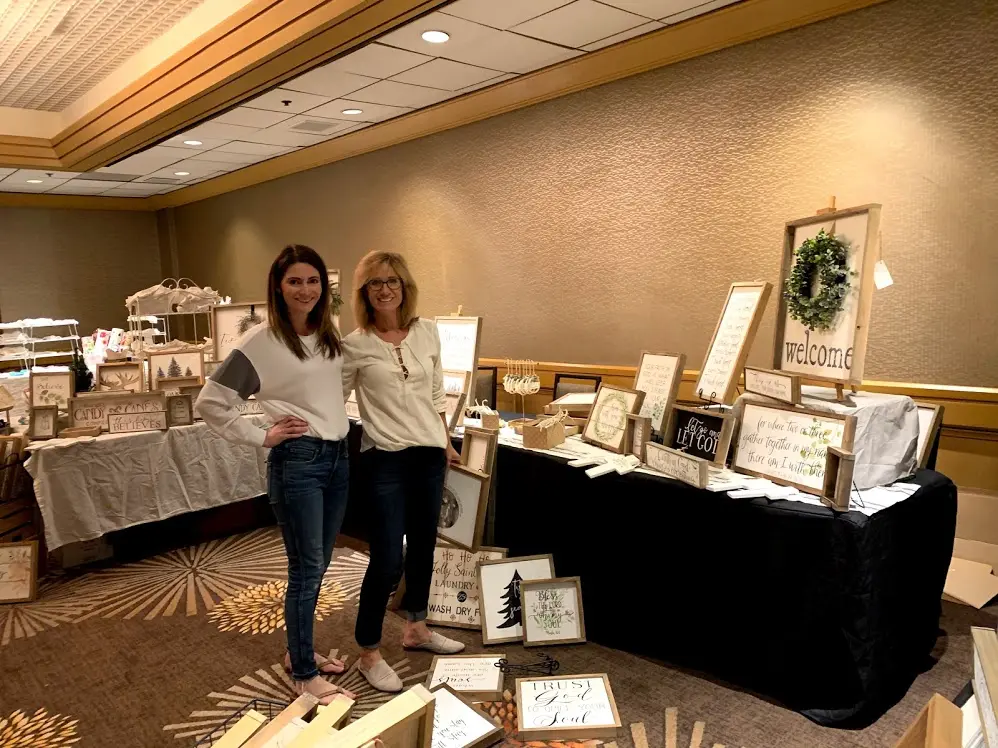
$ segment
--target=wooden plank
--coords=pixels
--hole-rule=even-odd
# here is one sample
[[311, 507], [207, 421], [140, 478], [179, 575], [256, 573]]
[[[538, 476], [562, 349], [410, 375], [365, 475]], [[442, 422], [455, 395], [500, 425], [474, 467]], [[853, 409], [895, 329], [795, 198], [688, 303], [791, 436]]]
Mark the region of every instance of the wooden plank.
[[701, 745], [705, 729], [705, 723], [701, 721], [696, 721], [694, 725], [690, 743], [690, 748], [701, 748]]
[[632, 723], [630, 726], [631, 735], [634, 748], [649, 748], [645, 726], [643, 723]]
[[355, 702], [344, 695], [337, 695], [331, 704], [319, 708], [317, 714], [308, 724], [305, 730], [291, 743], [289, 748], [312, 748], [318, 745], [344, 724], [351, 714]]
[[665, 710], [665, 748], [677, 748], [677, 744], [678, 738], [677, 733], [678, 711], [677, 707], [670, 707]]
[[319, 702], [315, 697], [310, 694], [306, 693], [301, 695], [278, 715], [257, 732], [246, 742], [242, 748], [265, 748], [272, 739], [277, 736], [286, 725], [296, 718], [304, 718], [314, 712]]
[[432, 740], [434, 697], [423, 685], [415, 685], [372, 712], [346, 726], [322, 742], [322, 748], [359, 748], [378, 739], [388, 748], [430, 748]]
[[933, 695], [893, 748], [962, 748], [962, 712], [960, 708], [937, 693]]
[[257, 732], [266, 722], [267, 718], [255, 710], [250, 710], [218, 740], [212, 742], [212, 748], [239, 748]]

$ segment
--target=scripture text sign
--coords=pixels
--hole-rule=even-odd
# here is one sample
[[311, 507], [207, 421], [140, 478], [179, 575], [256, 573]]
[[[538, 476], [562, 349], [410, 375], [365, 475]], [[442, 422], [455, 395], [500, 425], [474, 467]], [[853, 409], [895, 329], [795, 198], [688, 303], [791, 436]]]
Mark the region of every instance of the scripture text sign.
[[733, 388], [745, 350], [751, 345], [750, 335], [756, 315], [761, 314], [768, 296], [768, 285], [754, 286], [732, 286], [713, 340], [694, 390], [701, 399], [726, 402], [728, 393]]
[[676, 420], [673, 443], [666, 445], [694, 456], [711, 461], [723, 459], [727, 455], [717, 455], [726, 420], [721, 416], [702, 410], [693, 411], [676, 408], [673, 416]]
[[646, 448], [646, 462], [650, 468], [676, 479], [698, 488], [706, 488], [705, 473], [702, 468], [703, 460], [658, 444], [649, 442]]
[[166, 411], [156, 411], [158, 412], [111, 414], [108, 418], [108, 430], [112, 434], [165, 430], [168, 426]]
[[745, 391], [764, 395], [771, 398], [792, 404], [796, 404], [800, 401], [799, 392], [799, 376], [783, 373], [776, 371], [744, 367]]
[[502, 673], [497, 665], [504, 655], [441, 657], [436, 658], [433, 670], [428, 686], [431, 689], [442, 683], [446, 683], [456, 691], [479, 692], [495, 692], [502, 689]]
[[506, 554], [503, 549], [485, 549], [475, 552], [439, 544], [435, 549], [430, 594], [428, 606], [428, 618], [431, 622], [458, 627], [477, 628], [481, 627], [477, 570], [480, 560], [505, 558]]
[[[469, 746], [482, 745], [498, 741], [502, 734], [497, 725], [490, 721], [484, 713], [466, 703], [445, 688], [434, 690], [432, 748], [465, 748]], [[494, 736], [494, 740], [485, 740], [490, 734]]]
[[603, 676], [577, 676], [561, 678], [521, 679], [517, 680], [519, 725], [521, 730], [572, 730], [603, 727], [610, 728], [618, 722]]
[[679, 355], [643, 353], [640, 362], [634, 388], [646, 393], [639, 416], [651, 418], [652, 428], [656, 431], [662, 431], [670, 402], [676, 390], [675, 385], [677, 376], [682, 377]]
[[845, 418], [799, 411], [786, 410], [745, 402], [733, 467], [763, 475], [781, 483], [794, 485], [820, 495], [823, 488], [827, 446], [850, 448], [843, 444], [846, 426]]

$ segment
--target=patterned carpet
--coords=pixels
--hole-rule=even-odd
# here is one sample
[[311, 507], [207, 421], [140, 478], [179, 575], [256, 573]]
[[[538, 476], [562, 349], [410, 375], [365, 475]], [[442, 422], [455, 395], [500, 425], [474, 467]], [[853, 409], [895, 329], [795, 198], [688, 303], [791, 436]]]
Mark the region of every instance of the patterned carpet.
[[[38, 600], [29, 604], [0, 606], [0, 748], [55, 748], [61, 746], [192, 746], [255, 698], [290, 702], [293, 687], [282, 666], [284, 639], [283, 599], [286, 583], [286, 561], [277, 528], [266, 528], [79, 575], [52, 575], [40, 585]], [[952, 698], [966, 682], [970, 672], [969, 625], [994, 625], [994, 615], [947, 603], [936, 664], [918, 679], [905, 699], [874, 725], [862, 731], [829, 730], [760, 698], [676, 669], [593, 644], [550, 649], [565, 673], [608, 672], [624, 724], [614, 748], [695, 748], [717, 746], [755, 748], [891, 746], [934, 690]], [[316, 628], [317, 649], [347, 659], [348, 672], [330, 680], [360, 694], [354, 716], [371, 711], [389, 698], [371, 689], [356, 670], [352, 627], [367, 555], [348, 549], [338, 549], [320, 594]], [[432, 655], [402, 651], [400, 617], [388, 614], [384, 652], [406, 685], [425, 681]], [[515, 737], [515, 705], [507, 691], [505, 701], [484, 706], [506, 728], [508, 746], [523, 746]], [[484, 651], [479, 633], [452, 629], [445, 633], [467, 643], [470, 652]], [[498, 649], [517, 662], [535, 656], [516, 645]]]

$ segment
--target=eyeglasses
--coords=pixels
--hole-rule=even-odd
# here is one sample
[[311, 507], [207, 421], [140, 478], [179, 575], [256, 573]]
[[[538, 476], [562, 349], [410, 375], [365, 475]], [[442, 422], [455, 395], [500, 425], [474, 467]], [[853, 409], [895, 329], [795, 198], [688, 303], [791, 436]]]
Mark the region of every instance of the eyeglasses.
[[396, 347], [394, 350], [397, 355], [399, 365], [400, 365], [403, 377], [403, 380], [407, 380], [409, 375], [409, 371], [405, 365], [403, 358], [402, 351], [401, 347]]
[[402, 287], [402, 279], [393, 276], [385, 280], [379, 279], [373, 279], [368, 281], [365, 285], [371, 290], [375, 292], [380, 292], [385, 285], [391, 290], [396, 291]]

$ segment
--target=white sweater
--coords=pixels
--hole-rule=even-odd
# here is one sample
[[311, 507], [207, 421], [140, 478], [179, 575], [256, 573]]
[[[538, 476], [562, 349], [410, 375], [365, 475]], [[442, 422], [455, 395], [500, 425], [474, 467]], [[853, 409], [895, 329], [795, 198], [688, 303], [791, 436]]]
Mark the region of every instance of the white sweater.
[[346, 437], [349, 429], [342, 390], [343, 355], [331, 359], [315, 354], [317, 339], [315, 335], [300, 337], [309, 359], [302, 361], [263, 324], [246, 333], [206, 383], [194, 406], [209, 428], [227, 440], [262, 447], [266, 431], [242, 417], [234, 406], [254, 395], [266, 415], [274, 422], [290, 414], [309, 423], [308, 435], [324, 440], [337, 441]]
[[344, 398], [355, 389], [363, 428], [362, 450], [374, 447], [386, 451], [395, 451], [414, 446], [446, 447], [449, 439], [440, 415], [446, 411], [438, 332], [434, 320], [416, 319], [400, 346], [403, 360], [410, 375], [404, 380], [395, 346], [382, 340], [372, 332], [358, 328], [342, 340], [344, 354], [343, 387]]

